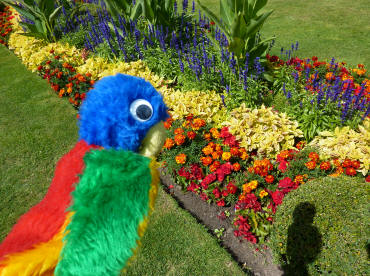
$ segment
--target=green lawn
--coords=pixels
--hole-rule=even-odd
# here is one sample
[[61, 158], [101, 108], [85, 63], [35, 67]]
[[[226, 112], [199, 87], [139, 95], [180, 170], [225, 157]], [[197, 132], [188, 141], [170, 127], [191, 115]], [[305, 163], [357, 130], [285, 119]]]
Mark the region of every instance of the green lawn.
[[[70, 104], [58, 98], [49, 87], [46, 81], [27, 70], [13, 54], [4, 47], [0, 45], [0, 156], [0, 241], [4, 238], [18, 218], [32, 206], [42, 199], [52, 178], [55, 165], [62, 155], [68, 152], [74, 145], [78, 138], [76, 120], [76, 112]], [[244, 275], [242, 271], [227, 252], [219, 246], [215, 238], [209, 235], [204, 227], [196, 222], [192, 216], [177, 206], [174, 200], [160, 189], [157, 205], [137, 257], [127, 271], [125, 275]]]
[[[370, 6], [368, 0], [358, 0], [354, 1], [338, 0], [311, 0], [307, 1], [281, 0], [269, 0], [266, 9], [273, 9], [274, 11], [270, 17], [266, 21], [261, 33], [263, 37], [268, 37], [276, 35], [277, 39], [271, 54], [280, 55], [281, 46], [288, 50], [292, 43], [299, 42], [300, 48], [297, 54], [301, 58], [317, 56], [321, 59], [328, 60], [334, 57], [339, 61], [343, 61], [353, 65], [360, 63], [370, 66]], [[200, 0], [200, 2], [205, 4], [212, 8], [213, 12], [219, 13], [219, 0]]]

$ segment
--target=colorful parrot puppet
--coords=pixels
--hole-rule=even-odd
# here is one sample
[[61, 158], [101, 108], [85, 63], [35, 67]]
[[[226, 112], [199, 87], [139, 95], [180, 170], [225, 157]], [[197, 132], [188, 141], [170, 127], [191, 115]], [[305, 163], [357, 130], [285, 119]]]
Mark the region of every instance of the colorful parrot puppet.
[[80, 109], [79, 130], [79, 141], [72, 150], [61, 158], [57, 165], [54, 177], [45, 197], [20, 218], [9, 234], [0, 245], [0, 276], [31, 275], [118, 275], [132, 256], [146, 227], [148, 216], [152, 210], [159, 180], [154, 157], [161, 149], [164, 138], [164, 130], [163, 121], [168, 117], [167, 110], [161, 96], [150, 83], [140, 78], [118, 74], [102, 78], [88, 94]]

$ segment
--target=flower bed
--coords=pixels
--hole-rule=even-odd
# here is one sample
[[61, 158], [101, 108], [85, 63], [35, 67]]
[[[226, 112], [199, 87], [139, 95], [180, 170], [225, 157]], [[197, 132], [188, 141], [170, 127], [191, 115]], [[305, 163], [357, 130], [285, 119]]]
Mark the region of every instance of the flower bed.
[[[191, 52], [184, 47], [175, 51], [179, 46], [180, 36], [165, 37], [157, 30], [151, 29], [148, 35], [161, 50], [150, 49], [146, 51], [138, 46], [147, 38], [138, 34], [138, 26], [134, 24], [126, 38], [127, 45], [141, 53], [144, 60], [133, 58], [125, 53], [124, 57], [100, 54], [105, 42], [115, 41], [116, 45], [109, 45], [113, 52], [122, 45], [117, 34], [119, 30], [115, 29], [116, 41], [102, 31], [107, 24], [106, 18], [91, 19], [91, 15], [79, 18], [85, 20], [82, 26], [89, 27], [96, 19], [102, 29], [87, 40], [90, 44], [82, 50], [60, 42], [48, 43], [43, 40], [22, 36], [17, 18], [12, 18], [12, 11], [7, 9], [0, 18], [5, 18], [6, 35], [8, 45], [30, 70], [36, 71], [49, 82], [59, 97], [68, 97], [70, 102], [77, 108], [94, 82], [102, 77], [120, 72], [145, 78], [163, 95], [174, 122], [167, 122], [168, 136], [160, 159], [166, 162], [166, 168], [171, 175], [184, 189], [200, 196], [203, 200], [215, 203], [219, 206], [233, 206], [235, 210], [235, 235], [251, 242], [263, 241], [269, 233], [276, 208], [282, 201], [285, 195], [311, 179], [330, 174], [334, 176], [343, 173], [359, 178], [359, 172], [369, 182], [370, 153], [368, 145], [370, 134], [369, 105], [370, 81], [365, 75], [366, 69], [361, 65], [353, 69], [346, 69], [342, 63], [318, 61], [316, 57], [309, 59], [289, 58], [286, 62], [275, 56], [267, 56], [267, 62], [262, 64], [258, 58], [238, 68], [234, 55], [227, 51], [224, 44], [220, 61], [207, 55], [206, 46], [210, 47], [204, 32], [216, 33], [221, 44], [226, 43], [220, 31], [204, 18], [190, 28], [196, 45], [190, 61]], [[158, 69], [148, 55], [158, 56], [164, 64]], [[275, 82], [269, 82], [262, 76], [269, 71]], [[303, 139], [309, 141], [308, 145], [317, 147], [302, 149]], [[165, 71], [166, 67], [176, 73], [175, 80], [166, 79], [175, 76]], [[204, 48], [199, 52], [195, 52], [200, 44]], [[127, 27], [121, 26], [120, 31], [128, 31]], [[188, 67], [183, 65], [188, 57]], [[12, 29], [7, 31], [11, 23]], [[199, 86], [202, 90], [194, 89]]]
[[[344, 174], [351, 176], [359, 176], [357, 171], [361, 163], [357, 160], [346, 159], [342, 162], [336, 158], [325, 162], [314, 148], [305, 148], [303, 141], [296, 143], [294, 149], [283, 150], [274, 158], [261, 158], [261, 155], [257, 155], [257, 150], [249, 151], [238, 142], [235, 136], [231, 134], [227, 126], [220, 129], [215, 128], [208, 124], [202, 119], [190, 115], [183, 120], [168, 119], [165, 123], [168, 133], [162, 152], [159, 158], [163, 166], [174, 181], [182, 186], [184, 190], [197, 194], [204, 201], [222, 206], [233, 206], [235, 210], [234, 235], [251, 242], [263, 241], [269, 233], [277, 206], [281, 204], [284, 196], [310, 180], [328, 175], [337, 176]], [[366, 181], [370, 183], [370, 176], [366, 176]]]

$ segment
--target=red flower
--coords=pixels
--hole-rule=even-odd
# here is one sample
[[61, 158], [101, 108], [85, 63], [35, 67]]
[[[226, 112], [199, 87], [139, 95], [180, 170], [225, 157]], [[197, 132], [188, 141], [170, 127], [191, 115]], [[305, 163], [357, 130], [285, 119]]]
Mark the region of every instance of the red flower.
[[214, 174], [210, 174], [208, 175], [202, 180], [201, 185], [203, 189], [208, 189], [208, 185], [216, 180], [216, 174], [212, 173]]
[[201, 192], [200, 197], [203, 201], [208, 201], [209, 199], [206, 193], [202, 193]]
[[184, 177], [188, 180], [190, 179], [190, 173], [185, 167], [181, 167], [178, 172], [178, 175]]
[[365, 179], [366, 182], [370, 182], [370, 175], [367, 175], [367, 177]]
[[222, 182], [227, 175], [231, 174], [233, 167], [230, 162], [223, 164], [216, 170], [217, 178], [219, 182]]
[[217, 201], [217, 205], [220, 206], [225, 206], [225, 202], [222, 198], [221, 200]]
[[221, 197], [221, 193], [219, 189], [217, 188], [215, 188], [212, 192], [217, 200], [219, 198]]
[[284, 197], [284, 193], [280, 191], [276, 190], [278, 191], [273, 192], [271, 195], [272, 198], [275, 205], [279, 205], [281, 204]]
[[316, 167], [316, 162], [314, 161], [310, 161], [306, 163], [305, 162], [305, 166], [310, 170], [314, 170]]
[[215, 22], [213, 21], [211, 21], [210, 24], [210, 25], [214, 26], [212, 25], [215, 25]]
[[196, 133], [194, 131], [191, 131], [187, 132], [187, 137], [191, 140], [192, 140], [196, 137]]
[[228, 190], [223, 190], [222, 192], [222, 196], [225, 197], [227, 197], [229, 194]]
[[355, 169], [351, 167], [347, 167], [345, 171], [346, 175], [353, 176], [355, 176], [357, 173]]
[[233, 165], [233, 169], [234, 171], [238, 171], [242, 168], [241, 167], [239, 163], [234, 163]]
[[237, 190], [237, 188], [231, 181], [227, 186], [227, 188], [226, 186], [228, 192], [231, 194], [235, 194]]
[[41, 65], [39, 65], [37, 68], [38, 72], [39, 71], [44, 67]]
[[193, 181], [192, 181], [188, 187], [187, 186], [187, 191], [192, 191], [190, 192], [196, 193], [196, 189], [199, 189], [199, 185]]
[[327, 162], [322, 162], [320, 165], [320, 169], [322, 170], [326, 170], [324, 171], [330, 170], [331, 166], [330, 162], [326, 161]]
[[274, 176], [270, 175], [268, 175], [265, 177], [265, 181], [269, 184], [273, 183], [274, 179]]
[[352, 161], [349, 159], [345, 159], [342, 164], [342, 167], [347, 168], [347, 167], [351, 167], [352, 165]]
[[352, 162], [352, 166], [355, 170], [356, 169], [360, 168], [360, 164], [362, 164], [357, 160], [353, 161]]
[[278, 171], [279, 170], [284, 173], [287, 169], [287, 165], [290, 163], [286, 162], [288, 161], [282, 160], [279, 165], [278, 167]]
[[204, 176], [202, 170], [198, 164], [192, 164], [191, 167], [191, 176], [196, 179], [199, 180], [203, 179]]

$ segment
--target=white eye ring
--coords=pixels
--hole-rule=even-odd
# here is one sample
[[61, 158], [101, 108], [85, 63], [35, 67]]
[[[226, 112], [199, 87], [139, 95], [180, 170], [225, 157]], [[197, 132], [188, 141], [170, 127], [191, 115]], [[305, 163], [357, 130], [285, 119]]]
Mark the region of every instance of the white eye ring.
[[134, 101], [133, 101], [130, 106], [130, 112], [134, 119], [138, 121], [143, 122], [150, 120], [153, 114], [153, 110], [152, 105], [146, 100], [142, 99], [138, 99]]

